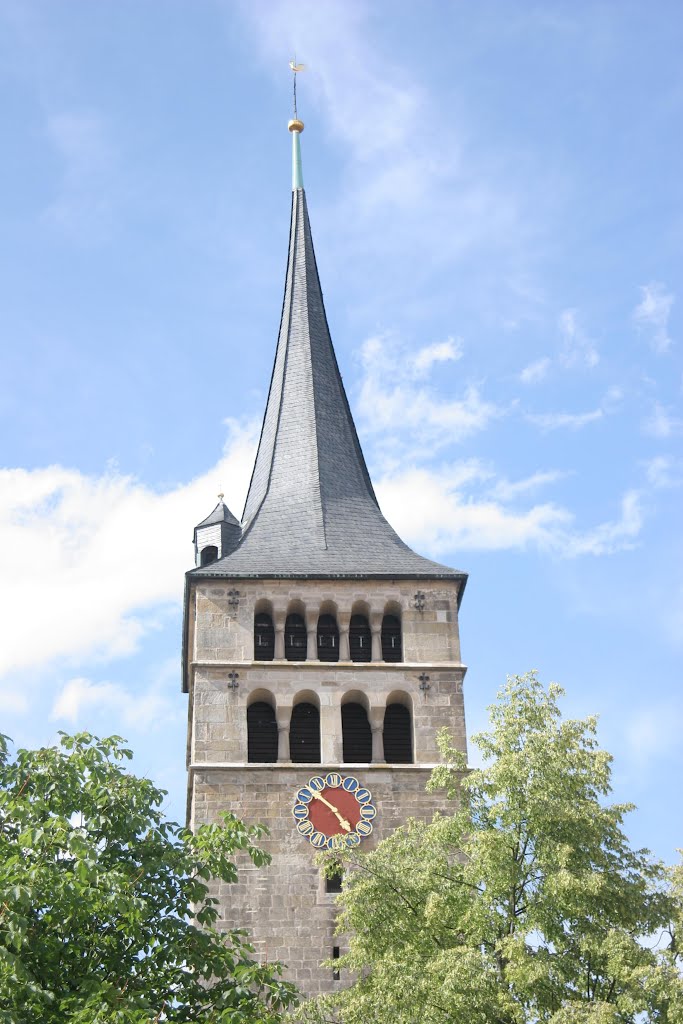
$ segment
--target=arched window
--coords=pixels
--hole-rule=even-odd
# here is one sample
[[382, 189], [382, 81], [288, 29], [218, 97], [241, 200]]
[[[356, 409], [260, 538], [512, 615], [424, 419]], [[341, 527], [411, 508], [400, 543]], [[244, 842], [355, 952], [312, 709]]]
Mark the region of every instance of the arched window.
[[218, 559], [218, 548], [215, 546], [207, 546], [202, 549], [200, 557], [200, 563], [202, 567]]
[[317, 648], [318, 660], [326, 662], [335, 662], [339, 660], [339, 634], [336, 620], [334, 616], [329, 614], [324, 614], [319, 617], [317, 631]]
[[360, 703], [346, 703], [342, 707], [343, 761], [347, 763], [368, 763], [372, 761], [372, 734], [366, 710]]
[[318, 707], [311, 703], [306, 702], [295, 705], [292, 711], [290, 723], [290, 757], [293, 762], [302, 763], [319, 763], [321, 758], [320, 737], [320, 717]]
[[254, 659], [268, 661], [273, 660], [274, 656], [274, 630], [272, 618], [268, 613], [256, 613], [254, 621]]
[[350, 622], [349, 635], [350, 656], [352, 661], [357, 662], [367, 662], [371, 661], [371, 645], [372, 641], [371, 632], [368, 620], [364, 615], [356, 614], [351, 616]]
[[405, 705], [398, 703], [391, 703], [385, 709], [383, 735], [385, 760], [389, 763], [412, 763], [413, 759], [412, 752], [412, 740], [411, 717], [409, 709]]
[[278, 733], [275, 712], [272, 706], [264, 701], [256, 701], [247, 707], [248, 755], [248, 762], [276, 762], [278, 753]]
[[307, 632], [305, 623], [303, 618], [300, 614], [294, 613], [287, 616], [285, 627], [285, 659], [291, 661], [301, 661], [306, 660], [307, 646]]
[[383, 616], [381, 635], [382, 657], [385, 662], [400, 662], [402, 659], [402, 647], [401, 624], [399, 618], [392, 614], [387, 614]]

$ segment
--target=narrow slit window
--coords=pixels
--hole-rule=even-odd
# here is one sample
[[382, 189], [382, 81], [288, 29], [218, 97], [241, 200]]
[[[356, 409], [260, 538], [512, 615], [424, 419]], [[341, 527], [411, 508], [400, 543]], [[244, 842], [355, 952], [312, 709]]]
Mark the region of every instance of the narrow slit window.
[[372, 734], [366, 710], [360, 703], [346, 703], [342, 707], [343, 759], [345, 763], [370, 763], [372, 759]]
[[255, 616], [254, 625], [254, 659], [258, 660], [269, 661], [274, 659], [274, 630], [272, 618], [268, 613], [259, 613]]
[[381, 636], [382, 650], [382, 657], [384, 662], [398, 662], [402, 661], [402, 646], [401, 623], [398, 617], [392, 614], [388, 614], [383, 617]]
[[[333, 953], [332, 957], [334, 961], [338, 961], [340, 958], [340, 947], [336, 946], [333, 949]], [[337, 981], [340, 980], [340, 971], [338, 966], [333, 967], [333, 980]]]
[[248, 756], [248, 762], [276, 762], [278, 751], [278, 733], [275, 712], [273, 707], [265, 701], [256, 701], [247, 708]]
[[367, 617], [363, 615], [357, 614], [351, 616], [349, 632], [349, 643], [351, 660], [355, 662], [367, 662], [371, 661], [371, 655], [372, 639], [370, 627]]
[[299, 614], [294, 613], [287, 616], [285, 627], [285, 656], [287, 661], [302, 661], [306, 660], [307, 648], [307, 632], [305, 623], [303, 617]]
[[320, 720], [319, 709], [313, 703], [303, 702], [298, 704], [293, 708], [290, 723], [290, 756], [292, 761], [298, 763], [319, 763], [321, 758], [320, 735]]
[[326, 662], [335, 662], [339, 660], [339, 635], [337, 623], [335, 617], [329, 614], [324, 614], [319, 617], [317, 631], [317, 650], [318, 660]]

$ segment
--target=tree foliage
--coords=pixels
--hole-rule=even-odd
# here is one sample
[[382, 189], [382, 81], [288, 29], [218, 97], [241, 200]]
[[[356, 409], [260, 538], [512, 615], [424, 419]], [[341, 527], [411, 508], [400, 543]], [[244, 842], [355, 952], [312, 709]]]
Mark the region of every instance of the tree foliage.
[[531, 675], [510, 678], [491, 711], [491, 730], [473, 738], [484, 766], [467, 773], [464, 759], [442, 734], [441, 749], [446, 763], [435, 769], [428, 788], [445, 792], [454, 810], [430, 823], [408, 822], [368, 854], [357, 856], [341, 898], [340, 932], [350, 935], [350, 953], [336, 963], [359, 979], [348, 989], [305, 1007], [303, 1018], [356, 1024], [532, 1024], [623, 1024], [647, 1020], [681, 1024], [683, 1012], [679, 943], [683, 900], [683, 868], [668, 872], [644, 850], [631, 849], [622, 827], [629, 805], [609, 804], [611, 757], [597, 746], [595, 719], [563, 720], [558, 705], [560, 687], [546, 689]]
[[257, 866], [267, 863], [268, 856], [255, 845], [263, 829], [246, 827], [234, 817], [226, 814], [222, 825], [201, 826], [195, 834], [163, 818], [164, 790], [123, 770], [131, 754], [117, 736], [101, 740], [83, 733], [70, 737], [62, 734], [60, 747], [18, 751], [12, 760], [4, 736], [0, 742], [0, 1023], [5, 1024], [148, 1024], [166, 1021], [199, 1021], [226, 1024], [273, 1024], [293, 998], [293, 989], [281, 980], [279, 965], [259, 965], [241, 932], [220, 933], [213, 928], [218, 915], [208, 879], [228, 884], [237, 878], [233, 855], [243, 850]]

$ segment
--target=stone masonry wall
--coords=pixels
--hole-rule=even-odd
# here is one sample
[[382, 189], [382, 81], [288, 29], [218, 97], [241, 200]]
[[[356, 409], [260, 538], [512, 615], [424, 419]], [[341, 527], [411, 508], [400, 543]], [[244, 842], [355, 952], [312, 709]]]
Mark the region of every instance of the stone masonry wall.
[[[296, 832], [292, 811], [295, 793], [312, 775], [324, 773], [339, 766], [296, 765], [285, 768], [274, 765], [266, 767], [233, 768], [194, 772], [193, 825], [216, 820], [220, 810], [231, 809], [249, 823], [267, 822], [271, 835], [261, 843], [273, 856], [269, 867], [256, 869], [241, 858], [238, 883], [217, 885], [217, 894], [221, 902], [221, 928], [247, 927], [259, 957], [287, 963], [287, 976], [308, 996], [333, 990], [345, 980], [335, 981], [331, 970], [319, 968], [320, 961], [332, 958], [333, 946], [345, 949], [343, 940], [335, 936], [335, 896], [326, 892], [320, 868], [315, 864], [316, 852], [307, 840]], [[346, 774], [353, 774], [370, 789], [378, 813], [373, 834], [364, 841], [363, 848], [368, 850], [411, 816], [426, 820], [445, 805], [443, 796], [424, 792], [430, 770], [413, 766], [388, 767], [378, 766], [353, 767], [346, 765], [341, 770]]]
[[[463, 686], [465, 667], [461, 664], [457, 617], [458, 581], [238, 580], [198, 580], [190, 594], [187, 674], [190, 694], [188, 748], [190, 826], [215, 821], [222, 810], [232, 810], [249, 822], [264, 822], [271, 832], [264, 844], [273, 857], [270, 867], [258, 870], [243, 861], [237, 885], [217, 885], [222, 927], [247, 927], [261, 957], [286, 962], [288, 975], [307, 996], [327, 991], [344, 982], [334, 981], [331, 970], [318, 965], [344, 943], [334, 937], [335, 897], [326, 891], [313, 846], [296, 831], [292, 810], [296, 792], [312, 776], [332, 770], [354, 775], [371, 791], [378, 813], [372, 834], [362, 842], [367, 850], [411, 816], [429, 820], [445, 798], [424, 792], [431, 766], [438, 760], [436, 734], [443, 725], [449, 728], [459, 749], [466, 750]], [[344, 650], [342, 635], [353, 613], [367, 614], [373, 634], [373, 661], [366, 663], [317, 661], [315, 656], [301, 662], [253, 661], [254, 614], [268, 610], [280, 635], [289, 611], [304, 615], [309, 635], [309, 655], [316, 655], [315, 636], [318, 614], [334, 613], [340, 628], [340, 653]], [[292, 708], [303, 699], [320, 707], [322, 765], [293, 764], [288, 756], [288, 730]], [[267, 700], [275, 709], [280, 738], [280, 761], [268, 765], [247, 763], [247, 706], [255, 700]], [[343, 764], [341, 707], [348, 699], [365, 704], [373, 733], [373, 763]], [[381, 735], [385, 707], [396, 700], [406, 705], [411, 713], [414, 765], [384, 764]], [[384, 613], [398, 614], [402, 621], [403, 662], [383, 663], [379, 638]], [[416, 592], [424, 593], [424, 610], [415, 607]]]
[[[283, 628], [288, 611], [300, 612], [314, 630], [319, 612], [333, 612], [342, 627], [354, 612], [367, 614], [373, 630], [380, 630], [383, 612], [398, 612], [402, 620], [405, 662], [418, 663], [461, 660], [457, 618], [458, 583], [449, 581], [384, 583], [372, 581], [260, 580], [220, 581], [219, 585], [205, 580], [196, 584], [196, 620], [193, 641], [193, 658], [198, 661], [244, 661], [253, 659], [253, 622], [255, 610], [270, 610], [277, 627]], [[425, 608], [420, 612], [414, 606], [414, 597], [419, 590], [425, 594]], [[238, 605], [231, 604], [231, 591], [238, 593]]]

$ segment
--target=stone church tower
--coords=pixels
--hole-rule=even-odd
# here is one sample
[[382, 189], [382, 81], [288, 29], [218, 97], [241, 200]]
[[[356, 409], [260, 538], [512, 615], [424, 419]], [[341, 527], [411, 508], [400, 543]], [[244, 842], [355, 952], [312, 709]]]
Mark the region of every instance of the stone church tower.
[[229, 808], [250, 823], [265, 822], [270, 833], [264, 844], [273, 857], [268, 868], [243, 867], [237, 884], [218, 888], [223, 927], [248, 927], [259, 955], [288, 964], [288, 975], [307, 996], [327, 991], [344, 982], [337, 971], [319, 968], [320, 961], [339, 956], [340, 939], [335, 936], [335, 880], [325, 880], [315, 862], [317, 851], [341, 845], [368, 849], [411, 816], [429, 819], [442, 801], [424, 790], [437, 757], [436, 732], [446, 725], [463, 751], [466, 745], [458, 619], [466, 575], [416, 554], [401, 540], [382, 515], [369, 476], [331, 342], [315, 258], [301, 170], [299, 120], [289, 122], [293, 145], [293, 187], [289, 250], [280, 331], [257, 456], [241, 524], [222, 501], [194, 531], [196, 567], [186, 574], [182, 684], [189, 697], [188, 738], [188, 816], [191, 827], [210, 821]]

